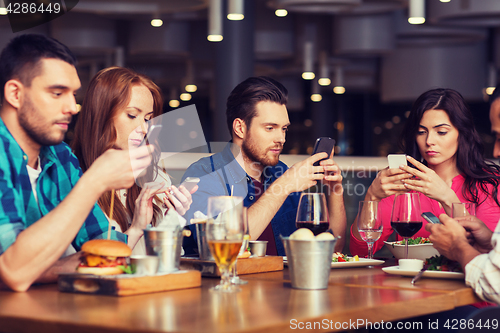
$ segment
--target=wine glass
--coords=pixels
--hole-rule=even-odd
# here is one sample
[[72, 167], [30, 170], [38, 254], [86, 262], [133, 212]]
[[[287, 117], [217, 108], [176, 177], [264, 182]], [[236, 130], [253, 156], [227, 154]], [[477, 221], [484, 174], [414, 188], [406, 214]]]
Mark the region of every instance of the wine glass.
[[403, 193], [395, 196], [391, 219], [391, 226], [399, 235], [405, 239], [405, 259], [408, 259], [408, 238], [412, 236], [420, 230], [422, 226], [421, 209], [419, 197], [417, 193]]
[[452, 208], [451, 217], [454, 218], [460, 217], [464, 217], [468, 215], [475, 216], [476, 214], [476, 204], [474, 203], [452, 203]]
[[212, 197], [208, 198], [208, 208], [207, 212], [208, 218], [206, 230], [206, 237], [209, 248], [221, 273], [221, 283], [217, 286], [209, 290], [213, 291], [230, 292], [238, 291], [230, 285], [230, 269], [235, 262], [241, 247], [245, 230], [243, 220], [243, 198], [232, 196], [221, 196], [219, 197]]
[[374, 242], [378, 240], [381, 235], [383, 230], [383, 226], [382, 221], [379, 215], [378, 205], [378, 201], [360, 201], [357, 219], [357, 227], [360, 235], [363, 240], [367, 243], [368, 247], [368, 259], [373, 259], [373, 246]]
[[325, 197], [324, 193], [302, 193], [299, 202], [296, 218], [296, 228], [307, 228], [311, 230], [315, 236], [328, 230], [329, 228], [329, 216]]
[[[248, 207], [243, 207], [243, 214], [244, 232], [242, 245], [239, 251], [238, 256], [242, 255], [246, 250], [247, 250], [250, 238], [248, 221], [247, 208]], [[237, 258], [235, 262], [232, 266], [231, 273], [231, 278], [230, 280], [232, 284], [239, 285], [247, 284], [249, 282], [248, 281], [240, 279], [238, 275], [237, 274]]]

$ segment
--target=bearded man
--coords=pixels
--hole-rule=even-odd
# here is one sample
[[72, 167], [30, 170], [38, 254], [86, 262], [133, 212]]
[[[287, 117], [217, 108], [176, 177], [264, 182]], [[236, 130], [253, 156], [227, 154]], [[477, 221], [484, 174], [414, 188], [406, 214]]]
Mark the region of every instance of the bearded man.
[[[182, 178], [199, 177], [198, 190], [193, 196], [193, 203], [185, 217], [190, 221], [195, 211], [207, 212], [208, 197], [228, 195], [244, 197], [244, 206], [248, 208], [248, 220], [251, 240], [268, 240], [267, 254], [285, 256], [285, 250], [279, 236], [288, 236], [296, 230], [295, 223], [298, 204], [301, 192], [315, 185], [320, 181], [327, 186], [330, 221], [330, 227], [335, 236], [343, 236], [336, 244], [336, 251], [341, 251], [344, 244], [346, 219], [343, 196], [342, 177], [339, 168], [327, 153], [318, 153], [288, 168], [279, 158], [286, 140], [286, 133], [290, 124], [287, 109], [287, 89], [280, 83], [270, 77], [251, 77], [242, 82], [234, 88], [227, 100], [226, 117], [227, 123], [232, 139], [222, 152], [201, 159], [190, 166]], [[196, 243], [188, 240], [183, 244], [187, 254], [196, 254]], [[321, 161], [319, 166], [313, 166], [314, 162]]]

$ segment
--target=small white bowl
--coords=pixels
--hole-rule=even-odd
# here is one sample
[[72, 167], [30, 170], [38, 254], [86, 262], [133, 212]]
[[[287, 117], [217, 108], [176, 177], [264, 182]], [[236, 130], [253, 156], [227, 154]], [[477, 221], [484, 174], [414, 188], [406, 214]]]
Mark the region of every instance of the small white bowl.
[[[434, 248], [432, 243], [423, 243], [425, 244], [408, 245], [408, 259], [419, 259], [424, 260], [431, 257], [439, 254], [439, 252]], [[387, 247], [396, 259], [401, 259], [405, 258], [405, 245], [396, 244], [397, 242], [384, 242]]]
[[423, 268], [424, 262], [423, 260], [417, 259], [399, 259], [398, 262], [399, 268], [400, 270], [411, 271], [419, 271]]

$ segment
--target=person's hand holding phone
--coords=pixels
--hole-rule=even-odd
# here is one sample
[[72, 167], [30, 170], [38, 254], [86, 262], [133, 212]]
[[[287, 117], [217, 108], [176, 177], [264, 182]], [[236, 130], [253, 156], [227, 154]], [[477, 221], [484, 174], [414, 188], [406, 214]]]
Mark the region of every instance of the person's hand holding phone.
[[418, 161], [412, 157], [407, 156], [408, 161], [416, 167], [414, 168], [407, 166], [403, 166], [400, 168], [415, 177], [411, 179], [404, 179], [402, 182], [408, 190], [413, 190], [424, 194], [428, 197], [441, 203], [447, 214], [451, 214], [451, 204], [454, 202], [460, 202], [460, 201], [455, 192], [451, 188], [451, 184], [449, 185], [433, 170]]
[[192, 202], [192, 198], [191, 194], [197, 190], [197, 185], [193, 188], [191, 193], [184, 186], [177, 187], [172, 185], [169, 190], [165, 191], [166, 197], [163, 198], [163, 202], [168, 209], [175, 209], [179, 215], [184, 215], [189, 209]]

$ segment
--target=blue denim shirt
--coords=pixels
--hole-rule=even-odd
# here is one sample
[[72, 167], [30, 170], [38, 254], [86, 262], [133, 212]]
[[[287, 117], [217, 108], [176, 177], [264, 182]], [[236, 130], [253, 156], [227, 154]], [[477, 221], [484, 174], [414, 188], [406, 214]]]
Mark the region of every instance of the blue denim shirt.
[[[244, 207], [250, 207], [256, 200], [256, 190], [250, 177], [235, 159], [234, 155], [231, 151], [231, 143], [229, 143], [222, 152], [201, 159], [191, 165], [186, 171], [181, 181], [188, 177], [200, 177], [199, 188], [193, 195], [193, 202], [190, 208], [184, 217], [187, 219], [188, 223], [193, 217], [194, 212], [199, 211], [207, 215], [207, 207], [208, 197], [229, 195], [240, 196], [244, 198]], [[280, 239], [279, 235], [288, 236], [296, 230], [295, 222], [298, 204], [300, 197], [300, 192], [294, 192], [288, 196], [272, 220], [271, 224], [274, 234], [278, 255], [284, 256], [285, 252], [284, 247]], [[271, 166], [264, 168], [263, 175], [264, 180], [263, 185], [265, 190], [279, 177], [289, 168], [281, 161], [275, 166]], [[185, 238], [183, 246], [186, 253], [188, 255], [197, 253], [196, 236], [196, 232], [194, 226], [189, 226], [194, 236], [195, 237]]]

